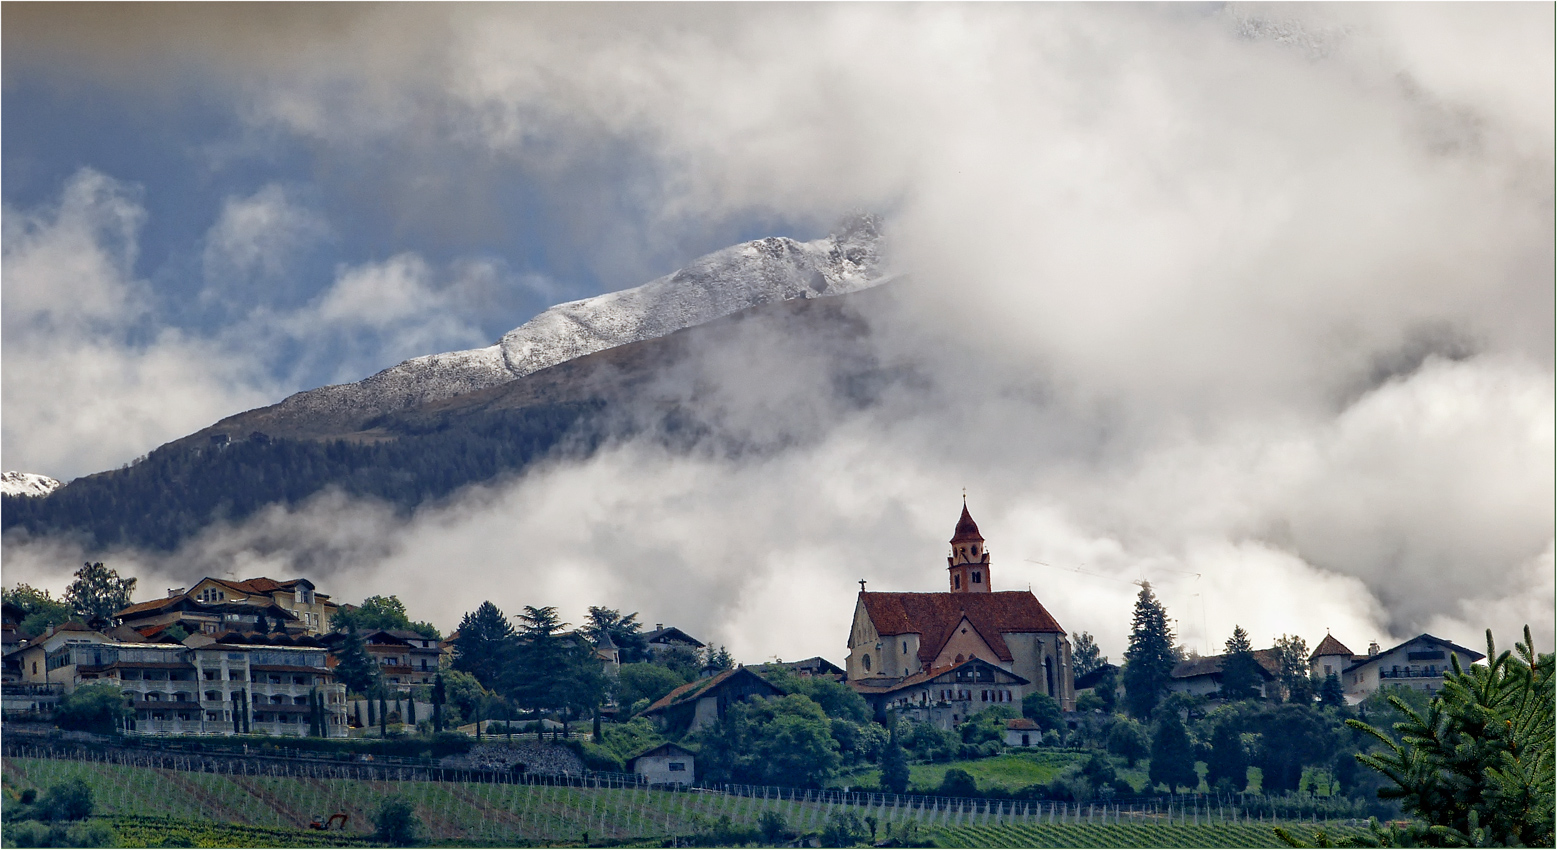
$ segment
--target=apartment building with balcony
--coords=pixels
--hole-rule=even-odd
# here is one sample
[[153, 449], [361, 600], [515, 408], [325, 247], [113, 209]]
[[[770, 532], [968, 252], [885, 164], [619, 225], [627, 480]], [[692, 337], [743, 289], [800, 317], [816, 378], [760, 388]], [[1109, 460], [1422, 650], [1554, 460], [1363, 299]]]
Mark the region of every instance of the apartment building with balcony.
[[[1444, 674], [1452, 670], [1452, 658], [1457, 658], [1462, 668], [1484, 659], [1484, 655], [1441, 638], [1424, 633], [1390, 649], [1379, 651], [1376, 644], [1370, 647], [1370, 653], [1340, 670], [1340, 679], [1349, 702], [1358, 702], [1384, 686], [1403, 686], [1430, 694], [1437, 694], [1444, 682]], [[1338, 659], [1342, 654], [1338, 649], [1334, 654]]]
[[[395, 686], [406, 692], [413, 686], [433, 683], [445, 656], [443, 642], [410, 630], [390, 629], [377, 629], [359, 632], [365, 649], [378, 665], [384, 683]], [[337, 632], [321, 637], [321, 642], [332, 651], [331, 665], [334, 666], [333, 654], [339, 650], [345, 638], [345, 633]]]

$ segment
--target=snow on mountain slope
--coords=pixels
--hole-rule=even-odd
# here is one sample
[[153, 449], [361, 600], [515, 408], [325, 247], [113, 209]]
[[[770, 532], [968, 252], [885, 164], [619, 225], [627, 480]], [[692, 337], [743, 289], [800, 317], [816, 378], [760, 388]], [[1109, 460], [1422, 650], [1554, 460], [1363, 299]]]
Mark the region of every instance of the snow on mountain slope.
[[7, 471], [0, 475], [0, 493], [8, 495], [46, 496], [63, 485], [61, 481], [39, 474], [14, 471]]
[[733, 246], [696, 259], [685, 268], [635, 288], [554, 306], [507, 334], [494, 346], [413, 358], [356, 383], [328, 386], [295, 394], [267, 411], [275, 421], [363, 421], [373, 416], [501, 384], [571, 359], [620, 345], [662, 336], [761, 304], [790, 299], [839, 295], [863, 289], [882, 281], [877, 220], [862, 215], [837, 234], [809, 242], [772, 237]]

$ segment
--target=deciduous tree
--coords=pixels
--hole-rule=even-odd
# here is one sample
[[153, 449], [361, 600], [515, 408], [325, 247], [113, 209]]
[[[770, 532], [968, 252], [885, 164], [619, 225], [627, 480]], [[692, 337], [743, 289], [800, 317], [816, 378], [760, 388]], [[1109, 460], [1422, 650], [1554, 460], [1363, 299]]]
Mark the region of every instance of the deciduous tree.
[[1099, 649], [1090, 633], [1084, 631], [1078, 635], [1072, 635], [1072, 664], [1074, 676], [1079, 677], [1085, 675], [1103, 664], [1107, 663], [1107, 657], [1099, 655]]
[[101, 562], [83, 564], [82, 568], [76, 571], [74, 580], [67, 588], [64, 599], [76, 617], [93, 628], [102, 628], [111, 624], [113, 614], [129, 606], [137, 579], [120, 577], [116, 571]]

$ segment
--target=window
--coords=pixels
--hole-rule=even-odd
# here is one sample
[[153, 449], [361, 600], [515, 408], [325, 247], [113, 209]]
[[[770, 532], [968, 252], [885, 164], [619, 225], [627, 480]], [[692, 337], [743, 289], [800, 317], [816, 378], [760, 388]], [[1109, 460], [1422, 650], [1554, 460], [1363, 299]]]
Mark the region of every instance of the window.
[[972, 583], [977, 584], [982, 583], [981, 578], [981, 571], [972, 571]]
[[862, 656], [862, 664], [865, 670], [871, 670], [871, 660], [868, 653]]
[[954, 585], [954, 589], [960, 589], [960, 575], [953, 575]]
[[686, 770], [686, 766], [684, 762], [670, 762], [667, 767], [669, 772], [683, 772]]
[[902, 641], [902, 651], [905, 655], [908, 651], [908, 649], [906, 641]]

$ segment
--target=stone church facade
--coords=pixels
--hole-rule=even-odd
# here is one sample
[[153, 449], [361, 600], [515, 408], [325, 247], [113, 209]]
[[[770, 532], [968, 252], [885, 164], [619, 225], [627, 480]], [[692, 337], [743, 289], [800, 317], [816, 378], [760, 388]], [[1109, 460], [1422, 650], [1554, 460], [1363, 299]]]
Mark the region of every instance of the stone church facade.
[[994, 704], [1013, 703], [1016, 709], [1026, 694], [1036, 692], [1050, 694], [1066, 712], [1075, 710], [1070, 645], [1065, 631], [1030, 591], [996, 591], [993, 586], [990, 553], [965, 504], [950, 544], [947, 593], [859, 592], [849, 638], [845, 680], [880, 711], [890, 708], [914, 718], [949, 727]]

